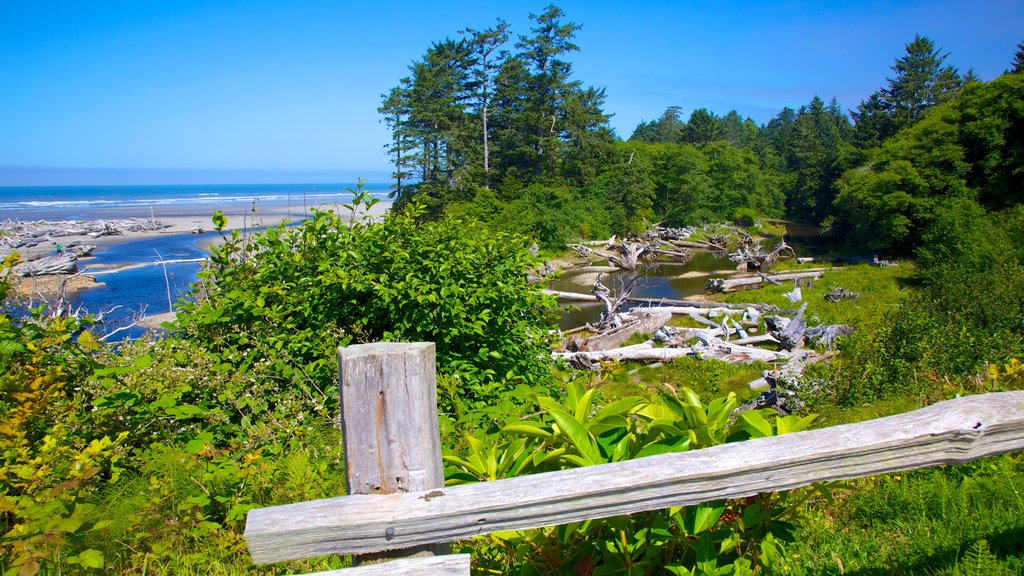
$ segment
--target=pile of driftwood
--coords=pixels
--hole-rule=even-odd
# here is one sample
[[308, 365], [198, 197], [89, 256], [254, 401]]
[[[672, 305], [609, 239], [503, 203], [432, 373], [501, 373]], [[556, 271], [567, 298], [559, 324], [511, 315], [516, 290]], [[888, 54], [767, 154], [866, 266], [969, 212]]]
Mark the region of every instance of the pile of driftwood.
[[105, 221], [47, 221], [25, 222], [8, 220], [0, 224], [0, 255], [6, 255], [17, 249], [23, 260], [11, 270], [12, 274], [24, 277], [73, 274], [78, 272], [77, 259], [89, 256], [95, 247], [70, 238], [76, 237], [97, 238], [105, 236], [119, 236], [129, 232], [151, 232], [165, 229], [171, 225], [159, 221], [146, 219], [129, 219]]
[[12, 268], [11, 273], [17, 276], [28, 277], [51, 275], [73, 274], [78, 272], [77, 259], [90, 255], [95, 246], [78, 244], [62, 249], [60, 253], [17, 264]]
[[[602, 302], [603, 308], [599, 321], [565, 333], [562, 349], [552, 353], [577, 369], [600, 370], [606, 362], [662, 362], [688, 356], [734, 363], [760, 361], [775, 364], [750, 385], [751, 389], [768, 388], [761, 396], [747, 407], [772, 407], [784, 413], [802, 406], [798, 395], [812, 387], [803, 376], [805, 366], [831, 356], [836, 338], [853, 333], [848, 325], [809, 326], [805, 317], [806, 303], [788, 312], [763, 304], [732, 304], [683, 300], [650, 300], [630, 296], [641, 273], [633, 272], [614, 292], [602, 283], [603, 274], [598, 274], [590, 295], [558, 292], [559, 299]], [[764, 253], [749, 236], [741, 234], [742, 245], [730, 258], [741, 267], [757, 274], [709, 281], [708, 290], [718, 292], [760, 287], [764, 284], [818, 279], [828, 269], [820, 268], [770, 275], [763, 272], [783, 258], [795, 258], [794, 250], [783, 241]], [[615, 268], [635, 270], [639, 262], [658, 254], [657, 242], [670, 242], [672, 246], [679, 246], [678, 238], [692, 231], [656, 231], [636, 241], [604, 242], [604, 249], [581, 245], [576, 248], [581, 254], [606, 258]], [[671, 327], [667, 325], [674, 316], [685, 316], [699, 324], [698, 328]], [[853, 293], [838, 290], [828, 296], [830, 301], [856, 297]], [[638, 334], [651, 336], [638, 344], [623, 345]], [[790, 296], [794, 304], [802, 299], [798, 286]], [[624, 311], [630, 303], [643, 305]]]
[[683, 263], [688, 262], [693, 254], [687, 249], [677, 247], [670, 243], [647, 241], [617, 240], [613, 238], [598, 244], [598, 249], [586, 244], [576, 244], [570, 245], [580, 256], [591, 259], [603, 259], [608, 261], [611, 266], [621, 270], [636, 270], [645, 262], [650, 262], [662, 256], [667, 257], [673, 261]]
[[52, 243], [52, 238], [62, 238], [74, 236], [84, 236], [94, 238], [115, 235], [121, 235], [127, 232], [152, 232], [166, 229], [171, 225], [154, 219], [134, 219], [103, 221], [48, 221], [26, 222], [8, 220], [0, 224], [0, 247], [11, 249], [30, 247], [48, 242]]

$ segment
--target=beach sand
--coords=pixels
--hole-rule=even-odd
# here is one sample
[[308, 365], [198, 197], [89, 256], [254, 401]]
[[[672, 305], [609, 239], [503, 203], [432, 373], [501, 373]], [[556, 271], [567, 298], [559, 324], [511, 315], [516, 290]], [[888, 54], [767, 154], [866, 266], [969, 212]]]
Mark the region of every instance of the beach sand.
[[[179, 207], [179, 214], [172, 216], [157, 216], [156, 220], [170, 226], [159, 231], [143, 232], [126, 232], [122, 234], [93, 238], [85, 235], [56, 237], [31, 248], [17, 249], [23, 260], [31, 260], [54, 254], [57, 245], [69, 246], [76, 242], [83, 245], [92, 245], [100, 249], [106, 246], [165, 235], [191, 234], [195, 231], [213, 231], [212, 210], [207, 206], [196, 206], [191, 214]], [[70, 295], [80, 290], [102, 285], [92, 275], [80, 274], [14, 278], [13, 296], [35, 300], [48, 299], [58, 295], [62, 287]], [[254, 213], [237, 209], [223, 212], [228, 221], [223, 231], [228, 235], [232, 229], [246, 230], [300, 221], [304, 218], [293, 209], [290, 213], [273, 209]], [[362, 214], [375, 219], [383, 217], [391, 207], [391, 202], [381, 201]], [[334, 211], [343, 219], [347, 220], [351, 213], [341, 204], [323, 204], [316, 209]], [[216, 237], [196, 244], [203, 250], [220, 243], [222, 239]], [[115, 214], [106, 220], [129, 219], [129, 215]], [[0, 250], [0, 257], [4, 257], [9, 250]]]

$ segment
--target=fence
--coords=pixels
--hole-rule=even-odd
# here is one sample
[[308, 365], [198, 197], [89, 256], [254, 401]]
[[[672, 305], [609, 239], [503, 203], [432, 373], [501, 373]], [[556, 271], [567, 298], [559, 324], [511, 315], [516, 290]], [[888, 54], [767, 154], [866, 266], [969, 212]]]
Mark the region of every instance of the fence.
[[469, 575], [468, 555], [444, 555], [448, 542], [498, 531], [527, 529], [797, 488], [816, 482], [852, 478], [945, 464], [954, 464], [1024, 448], [1024, 392], [1005, 392], [957, 398], [909, 413], [857, 423], [615, 463], [444, 488], [437, 415], [434, 344], [381, 343], [348, 347], [339, 351], [342, 422], [349, 496], [251, 510], [244, 533], [253, 562], [261, 564], [333, 554], [354, 554], [359, 567], [319, 573], [346, 576], [421, 574]]

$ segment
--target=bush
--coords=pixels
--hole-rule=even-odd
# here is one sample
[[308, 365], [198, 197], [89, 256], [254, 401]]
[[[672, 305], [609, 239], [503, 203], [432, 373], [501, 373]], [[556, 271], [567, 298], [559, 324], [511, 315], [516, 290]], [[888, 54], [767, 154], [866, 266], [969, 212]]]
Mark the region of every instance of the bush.
[[185, 302], [178, 318], [178, 329], [189, 339], [207, 348], [222, 361], [243, 370], [273, 357], [281, 360], [268, 368], [287, 381], [306, 376], [324, 391], [333, 388], [337, 370], [336, 349], [339, 345], [377, 341], [431, 341], [437, 344], [438, 371], [458, 377], [470, 386], [463, 391], [467, 398], [477, 397], [472, 386], [488, 382], [541, 381], [547, 376], [547, 329], [552, 319], [553, 302], [528, 284], [525, 270], [538, 264], [526, 251], [523, 237], [492, 232], [477, 223], [452, 220], [416, 224], [417, 211], [411, 208], [372, 224], [357, 217], [366, 196], [359, 195], [349, 218], [321, 210], [296, 228], [275, 227], [248, 238], [234, 232], [224, 245], [215, 249], [197, 287], [194, 302]]

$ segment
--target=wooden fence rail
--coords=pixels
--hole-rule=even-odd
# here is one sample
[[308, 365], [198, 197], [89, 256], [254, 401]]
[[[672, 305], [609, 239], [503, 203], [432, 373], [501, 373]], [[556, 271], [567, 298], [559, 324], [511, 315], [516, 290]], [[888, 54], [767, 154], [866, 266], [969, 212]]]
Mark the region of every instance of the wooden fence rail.
[[790, 489], [822, 481], [853, 478], [943, 464], [961, 463], [996, 454], [1024, 449], [1024, 392], [1008, 392], [958, 398], [915, 411], [865, 422], [722, 445], [696, 451], [654, 456], [636, 460], [446, 488], [442, 487], [384, 494], [361, 494], [252, 510], [248, 516], [245, 536], [254, 563], [260, 564], [332, 554], [372, 554], [420, 547], [505, 530], [526, 529]]

